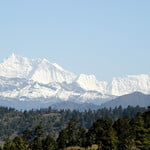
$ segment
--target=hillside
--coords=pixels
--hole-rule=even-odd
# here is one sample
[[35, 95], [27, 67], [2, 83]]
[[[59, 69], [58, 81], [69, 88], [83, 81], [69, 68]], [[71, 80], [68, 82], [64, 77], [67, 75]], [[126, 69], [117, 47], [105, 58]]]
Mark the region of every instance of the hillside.
[[121, 108], [123, 107], [119, 107], [114, 109], [108, 109], [104, 108], [96, 110], [90, 110], [82, 112], [77, 111], [63, 110], [57, 110], [49, 108], [45, 109], [38, 110], [22, 111], [18, 111], [14, 109], [10, 108], [0, 107], [0, 136], [1, 140], [21, 133], [25, 130], [28, 129], [32, 129], [39, 125], [43, 126], [44, 130], [48, 133], [49, 131], [52, 135], [57, 136], [59, 131], [66, 126], [66, 124], [69, 120], [70, 118], [74, 118], [78, 121], [80, 125], [87, 129], [91, 126], [93, 122], [100, 118], [105, 117], [115, 120], [124, 116], [135, 117], [138, 112], [142, 112], [146, 110], [147, 109], [138, 106], [136, 107], [128, 107], [124, 109]]
[[[52, 132], [52, 126], [47, 126], [49, 130], [48, 132], [46, 127], [42, 124], [38, 125], [33, 128], [30, 127], [24, 130], [18, 135], [16, 133], [8, 139], [5, 140], [3, 146], [0, 145], [0, 150], [63, 150], [61, 149], [68, 150], [97, 150], [101, 149], [108, 150], [112, 149], [119, 150], [125, 150], [136, 149], [149, 150], [150, 146], [150, 136], [149, 132], [150, 128], [150, 111], [144, 111], [146, 112], [135, 114], [131, 119], [127, 115], [131, 113], [131, 111], [137, 111], [138, 107], [134, 108], [129, 108], [123, 111], [121, 108], [114, 110], [117, 113], [126, 112], [126, 116], [121, 116], [123, 117], [113, 120], [107, 117], [104, 118], [104, 116], [93, 121], [89, 128], [85, 128], [81, 122], [76, 118], [77, 112], [74, 114], [74, 118], [69, 119], [65, 124], [65, 125], [60, 131], [56, 130], [54, 135]], [[56, 116], [56, 112], [51, 114], [43, 114], [43, 117], [50, 116]], [[91, 117], [91, 113], [87, 112], [89, 117]], [[110, 111], [109, 109], [109, 113], [113, 113]], [[57, 131], [57, 136], [55, 135]], [[86, 123], [88, 122], [83, 122]]]
[[113, 108], [121, 106], [125, 108], [126, 107], [128, 107], [128, 105], [133, 106], [140, 105], [138, 106], [145, 107], [150, 106], [150, 95], [146, 95], [142, 93], [138, 92], [135, 92], [133, 93], [121, 96], [115, 99], [105, 103], [100, 106], [102, 107], [111, 108], [109, 107]]

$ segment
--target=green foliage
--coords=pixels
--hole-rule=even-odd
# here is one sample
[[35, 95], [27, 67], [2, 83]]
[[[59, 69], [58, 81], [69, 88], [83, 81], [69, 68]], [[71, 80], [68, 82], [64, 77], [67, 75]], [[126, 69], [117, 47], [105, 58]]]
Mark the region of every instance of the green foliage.
[[4, 145], [3, 150], [15, 150], [15, 145], [13, 141], [9, 139], [7, 139]]
[[118, 138], [119, 140], [118, 149], [127, 150], [132, 149], [133, 146], [134, 148], [134, 142], [133, 144], [134, 139], [132, 131], [133, 131], [130, 125], [130, 118], [126, 117], [127, 118], [122, 118], [118, 120], [114, 123], [114, 127], [117, 132]]
[[92, 141], [89, 142], [89, 147], [92, 144], [97, 144], [99, 147], [99, 149], [103, 149], [108, 150], [111, 148], [111, 149], [115, 149], [116, 147], [117, 142], [117, 138], [114, 130], [112, 126], [112, 121], [108, 119], [104, 118], [100, 118], [102, 119], [97, 120], [90, 129], [88, 134], [91, 138], [92, 136]]
[[46, 137], [47, 138], [43, 140], [43, 149], [46, 150], [55, 150], [57, 147], [56, 141], [52, 138], [53, 137], [49, 135]]
[[25, 129], [27, 130], [23, 131], [22, 135], [23, 134], [22, 136], [25, 141], [28, 141], [34, 138], [32, 137], [34, 136], [31, 130], [29, 129]]
[[15, 145], [15, 150], [29, 150], [26, 145], [25, 141], [20, 137], [18, 137], [20, 136], [16, 137], [13, 141]]
[[59, 148], [62, 148], [70, 146], [74, 146], [79, 145], [83, 142], [81, 138], [80, 132], [81, 130], [79, 129], [82, 129], [78, 127], [78, 124], [76, 120], [74, 119], [70, 119], [70, 121], [69, 121], [67, 126], [63, 131], [62, 129], [62, 133], [61, 131], [59, 135], [57, 142], [58, 141]]
[[44, 133], [43, 127], [40, 125], [36, 127], [34, 131], [34, 137], [39, 137], [37, 138], [43, 137]]
[[67, 147], [67, 142], [68, 144], [67, 140], [68, 138], [67, 131], [64, 129], [60, 131], [59, 136], [57, 140], [58, 148], [61, 149], [65, 149], [63, 148]]
[[[0, 120], [2, 124], [2, 122], [12, 121], [12, 116], [16, 118], [17, 122], [16, 126], [17, 130], [19, 126], [18, 123], [23, 125], [23, 121], [19, 122], [22, 116], [24, 121], [29, 120], [34, 124], [22, 131], [23, 127], [19, 131], [19, 133], [14, 135], [14, 139], [6, 139], [2, 149], [5, 150], [52, 150], [77, 149], [82, 149], [117, 150], [150, 150], [150, 111], [146, 111], [143, 113], [138, 113], [138, 115], [127, 117], [128, 111], [129, 108], [129, 114], [132, 112], [136, 112], [136, 109], [140, 110], [139, 106], [135, 108], [128, 107], [128, 109], [122, 109], [120, 106], [118, 109], [116, 108], [113, 110], [109, 109], [103, 109], [95, 111], [90, 110], [85, 112], [72, 111], [57, 111], [50, 109], [45, 110], [45, 109], [35, 111], [25, 112], [21, 112], [13, 110], [9, 110], [2, 109], [3, 116], [1, 116], [2, 120]], [[116, 119], [119, 115], [118, 111], [121, 111], [122, 118]], [[107, 118], [101, 117], [94, 121], [98, 116], [105, 116], [107, 113]], [[9, 118], [6, 121], [6, 115]], [[7, 125], [7, 128], [12, 127]], [[88, 116], [93, 117], [89, 119]], [[92, 148], [94, 144], [96, 147]], [[74, 118], [69, 119], [72, 116]], [[33, 118], [37, 120], [33, 121]], [[63, 124], [61, 126], [61, 120]], [[103, 114], [98, 114], [101, 112]], [[90, 119], [93, 121], [88, 121]], [[134, 111], [131, 109], [135, 109]], [[28, 115], [32, 115], [32, 117]], [[35, 124], [40, 123], [37, 125]], [[43, 122], [40, 121], [43, 120]], [[30, 124], [30, 122], [27, 123]]]
[[141, 149], [142, 150], [146, 150], [150, 148], [150, 126], [148, 127], [150, 117], [150, 113], [149, 112], [145, 112], [143, 115], [139, 115], [138, 117], [134, 119], [133, 123], [133, 127], [132, 127], [134, 131], [135, 141], [135, 142], [137, 146], [137, 148]]
[[78, 131], [79, 129], [77, 137], [78, 141], [78, 145], [82, 147], [87, 147], [87, 142], [86, 144], [87, 139], [86, 135], [86, 131], [83, 127], [79, 127]]
[[[36, 110], [24, 111], [25, 112], [15, 110], [15, 109], [10, 108], [0, 107], [0, 139], [2, 140], [8, 138], [14, 134], [19, 133], [21, 133], [27, 129], [31, 129], [29, 130], [35, 129], [38, 125], [42, 125], [46, 133], [56, 134], [56, 136], [57, 136], [60, 130], [65, 127], [69, 119], [74, 118], [78, 121], [80, 126], [84, 127], [85, 129], [89, 129], [96, 120], [103, 117], [108, 118], [112, 120], [116, 120], [125, 116], [129, 116], [129, 117], [133, 118], [136, 116], [137, 112], [144, 112], [146, 108], [140, 108], [139, 106], [135, 107], [128, 106], [130, 107], [123, 109], [120, 105], [120, 107], [113, 109], [109, 109], [103, 108], [95, 111], [89, 110], [84, 112], [80, 112], [75, 110], [74, 111], [66, 110], [59, 110], [61, 111], [56, 110], [52, 110], [50, 107], [45, 109]], [[148, 122], [149, 118], [145, 118], [145, 122]], [[146, 124], [148, 125], [146, 126], [150, 126], [150, 122]], [[33, 137], [29, 137], [27, 138], [31, 138]]]
[[68, 143], [67, 141], [67, 146], [73, 146], [78, 145], [78, 138], [77, 140], [78, 132], [77, 121], [74, 119], [70, 119], [69, 123], [68, 124], [66, 129], [67, 135], [67, 139]]

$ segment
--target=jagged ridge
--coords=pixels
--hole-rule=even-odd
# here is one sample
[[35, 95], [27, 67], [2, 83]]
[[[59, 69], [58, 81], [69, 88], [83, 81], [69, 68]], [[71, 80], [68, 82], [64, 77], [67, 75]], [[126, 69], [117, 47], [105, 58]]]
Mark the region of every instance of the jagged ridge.
[[0, 95], [2, 99], [15, 99], [19, 101], [33, 101], [31, 100], [40, 101], [46, 103], [50, 102], [51, 103], [63, 101], [70, 101], [79, 103], [84, 102], [88, 102], [96, 104], [100, 104], [112, 99], [118, 96], [131, 93], [137, 91], [142, 92], [146, 94], [150, 94], [150, 75], [133, 75], [127, 76], [120, 78], [113, 78], [111, 82], [102, 81], [98, 81], [94, 75], [88, 75], [82, 74], [78, 76], [64, 69], [55, 63], [51, 63], [45, 59], [30, 59], [13, 54], [3, 61], [0, 65]]

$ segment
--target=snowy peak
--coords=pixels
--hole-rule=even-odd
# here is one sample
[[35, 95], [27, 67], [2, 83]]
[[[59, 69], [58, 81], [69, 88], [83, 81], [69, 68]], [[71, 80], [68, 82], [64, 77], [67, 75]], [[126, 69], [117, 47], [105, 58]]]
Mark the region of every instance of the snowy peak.
[[33, 75], [32, 75], [31, 79], [38, 82], [46, 84], [53, 82], [61, 82], [59, 83], [65, 82], [70, 83], [74, 80], [75, 76], [74, 74], [70, 72], [65, 70], [61, 67], [55, 63], [51, 63], [48, 61], [44, 59], [38, 64], [38, 65], [35, 70]]
[[76, 81], [80, 86], [81, 87], [84, 89], [88, 90], [92, 90], [101, 92], [102, 93], [106, 93], [106, 88], [108, 83], [104, 81], [98, 81], [94, 75], [89, 75], [81, 74], [76, 80]]
[[138, 91], [146, 94], [150, 94], [150, 75], [143, 75], [145, 74], [139, 75], [130, 75], [123, 77], [117, 78], [113, 78], [112, 81], [108, 82], [102, 81], [98, 81], [94, 75], [87, 75], [81, 74], [76, 80], [76, 81], [80, 86], [81, 87], [86, 90], [92, 90], [97, 91], [103, 94], [107, 94], [112, 95], [119, 96], [127, 94]]
[[96, 86], [97, 82], [96, 77], [94, 75], [90, 75], [80, 74], [76, 80], [77, 83], [83, 88], [89, 90], [95, 90], [93, 89], [97, 90], [97, 84]]
[[31, 67], [31, 62], [26, 58], [18, 56], [18, 55], [13, 54], [5, 60], [0, 64], [0, 76], [8, 77], [11, 78], [16, 77], [23, 78], [27, 77], [32, 68]]
[[72, 73], [64, 69], [56, 63], [52, 63], [45, 59], [30, 59], [13, 54], [5, 60], [0, 64], [0, 76], [1, 76], [9, 78], [24, 78], [27, 80], [32, 80], [43, 84], [56, 83], [61, 83], [65, 82], [69, 84], [77, 85], [86, 91], [96, 91], [102, 94], [103, 95], [112, 95], [119, 96], [137, 91], [142, 92], [146, 94], [150, 94], [150, 75], [129, 75], [124, 77], [118, 78], [113, 78], [112, 81], [108, 82], [102, 81], [98, 81], [94, 75], [90, 75], [80, 74], [78, 77]]
[[127, 94], [138, 91], [141, 92], [145, 93], [146, 94], [150, 94], [150, 75], [146, 75], [142, 74], [143, 75], [130, 75], [120, 78], [113, 78], [112, 83], [111, 81], [111, 86], [109, 90], [109, 92], [113, 95], [117, 95], [119, 96]]
[[65, 70], [61, 67], [55, 63], [50, 63], [48, 60], [44, 59], [30, 59], [13, 54], [12, 55], [5, 60], [5, 61], [0, 64], [0, 76], [9, 77], [7, 78], [12, 78], [16, 77], [21, 78], [31, 79], [40, 83], [49, 84], [47, 83], [54, 82], [65, 82], [69, 83], [73, 81], [75, 79], [75, 75], [74, 74], [70, 72]]
[[62, 71], [64, 71], [64, 69], [62, 67], [55, 63], [53, 63], [53, 67], [54, 66], [58, 69]]
[[[83, 84], [93, 83], [93, 82], [97, 82], [97, 80], [95, 76], [93, 75], [80, 74], [76, 80], [76, 82]], [[89, 83], [87, 83], [87, 82], [88, 82]]]
[[107, 100], [111, 98], [110, 96], [103, 96], [101, 93], [89, 91], [86, 91], [74, 84], [61, 83], [57, 83], [43, 84], [29, 80], [18, 78], [12, 78], [0, 77], [0, 97], [3, 98], [1, 97], [8, 99], [16, 99], [19, 101], [32, 101], [33, 99], [45, 103], [45, 101], [52, 102], [52, 99], [56, 101], [67, 101], [84, 102], [92, 100], [99, 99], [99, 103], [101, 103], [103, 102], [102, 98], [103, 99]]

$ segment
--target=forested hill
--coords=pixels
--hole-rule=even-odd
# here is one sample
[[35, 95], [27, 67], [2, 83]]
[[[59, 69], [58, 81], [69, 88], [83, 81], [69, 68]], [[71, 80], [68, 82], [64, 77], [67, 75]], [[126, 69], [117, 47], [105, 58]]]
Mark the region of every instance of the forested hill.
[[88, 129], [92, 126], [93, 122], [100, 118], [104, 117], [108, 118], [112, 120], [116, 120], [123, 117], [128, 116], [132, 118], [136, 116], [138, 112], [143, 112], [147, 109], [138, 106], [136, 107], [130, 107], [130, 106], [124, 109], [120, 106], [120, 107], [112, 109], [106, 109], [106, 108], [95, 110], [89, 110], [84, 112], [80, 112], [75, 110], [74, 111], [66, 110], [55, 110], [50, 108], [37, 110], [23, 111], [18, 111], [12, 108], [0, 107], [0, 137], [1, 141], [9, 137], [13, 137], [22, 133], [24, 130], [29, 129], [34, 129], [36, 126], [41, 125], [44, 129], [47, 135], [49, 133], [55, 137], [57, 137], [60, 130], [64, 128], [68, 122], [71, 117], [75, 119], [79, 122], [79, 126], [80, 125], [86, 129]]
[[[142, 111], [144, 110], [138, 107], [134, 108], [129, 107], [125, 111], [120, 108], [113, 110], [97, 110], [102, 113], [105, 113], [101, 116], [111, 113], [113, 117], [114, 116], [119, 117], [118, 113], [124, 117], [114, 120], [107, 118], [100, 118], [93, 122], [91, 126], [87, 129], [81, 126], [81, 120], [73, 119], [79, 117], [77, 112], [62, 112], [65, 113], [75, 118], [69, 119], [66, 124], [63, 124], [64, 128], [60, 130], [57, 137], [54, 136], [51, 131], [47, 132], [45, 128], [46, 126], [43, 127], [39, 125], [32, 129], [31, 127], [24, 131], [19, 135], [15, 135], [15, 136], [5, 140], [4, 144], [0, 146], [0, 150], [86, 150], [129, 150], [150, 150], [150, 111], [148, 110], [142, 113], [138, 113], [135, 117], [131, 118], [124, 116], [133, 113], [135, 113], [137, 109]], [[55, 122], [60, 123], [61, 117], [60, 112], [55, 112], [50, 109], [45, 114], [44, 111], [32, 112], [34, 118], [37, 114], [43, 116], [49, 116], [50, 113], [53, 117], [55, 116], [56, 121], [52, 120]], [[89, 116], [95, 114], [99, 112], [92, 112], [91, 111], [80, 114], [81, 116], [86, 115], [92, 119], [93, 116]], [[46, 128], [50, 129], [56, 128], [56, 125], [52, 126], [51, 122], [49, 122], [49, 126]], [[8, 111], [3, 114], [7, 113], [8, 117], [11, 112], [15, 112], [14, 110], [7, 110]], [[84, 121], [84, 123], [88, 123], [87, 117]], [[28, 113], [24, 113], [27, 115], [24, 119], [28, 116]], [[38, 118], [34, 123], [38, 122]], [[15, 113], [19, 116], [18, 112]], [[59, 119], [57, 118], [59, 115]], [[60, 128], [62, 127], [60, 124]], [[5, 110], [7, 109], [2, 109]], [[58, 128], [58, 123], [57, 126]]]

